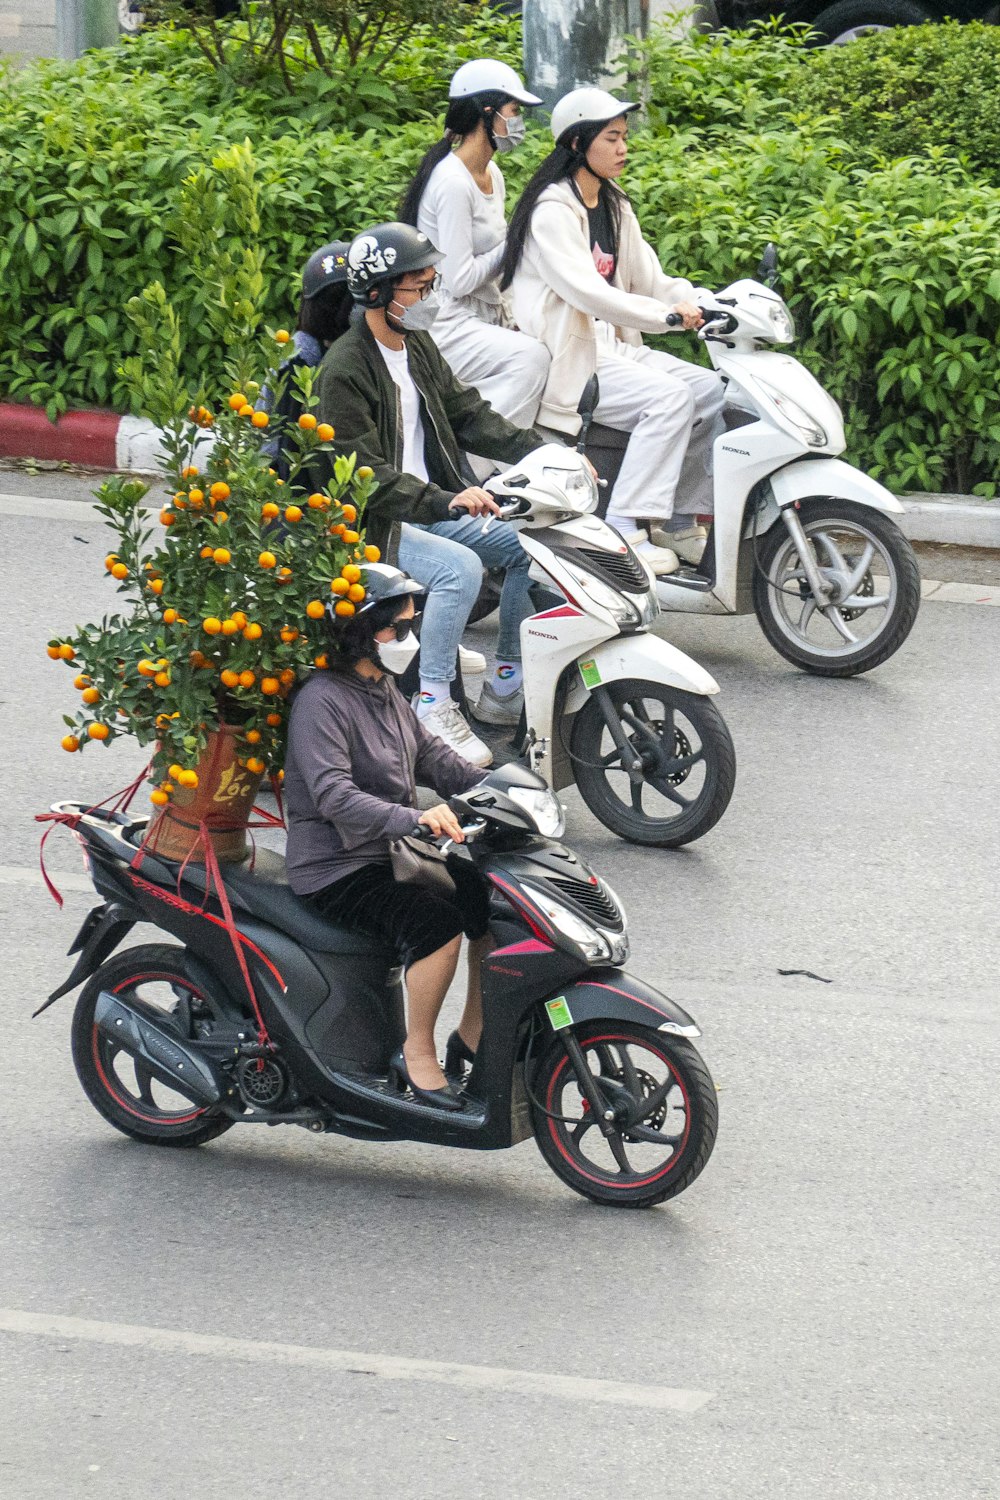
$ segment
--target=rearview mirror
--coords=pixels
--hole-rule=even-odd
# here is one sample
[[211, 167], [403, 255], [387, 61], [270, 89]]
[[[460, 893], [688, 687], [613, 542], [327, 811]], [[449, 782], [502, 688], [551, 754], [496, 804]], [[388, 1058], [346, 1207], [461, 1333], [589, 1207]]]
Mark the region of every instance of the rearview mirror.
[[598, 377], [596, 373], [587, 380], [577, 406], [577, 410], [582, 420], [582, 424], [577, 445], [577, 450], [583, 453], [589, 429], [593, 421], [596, 408], [599, 402], [600, 392]]
[[594, 374], [589, 378], [584, 387], [577, 408], [579, 414], [587, 426], [591, 423], [597, 406], [599, 402], [600, 393], [598, 376]]
[[757, 269], [757, 279], [773, 289], [778, 280], [778, 255], [776, 245], [772, 242], [767, 245]]

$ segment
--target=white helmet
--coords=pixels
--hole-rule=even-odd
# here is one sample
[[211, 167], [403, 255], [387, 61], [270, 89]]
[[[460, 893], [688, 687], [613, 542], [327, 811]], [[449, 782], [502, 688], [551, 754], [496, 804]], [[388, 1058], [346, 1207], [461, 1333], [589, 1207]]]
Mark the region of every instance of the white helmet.
[[552, 111], [551, 126], [553, 136], [558, 143], [568, 130], [588, 125], [603, 124], [640, 109], [640, 104], [617, 99], [610, 93], [594, 86], [583, 86], [573, 90], [559, 100]]
[[527, 91], [517, 73], [507, 64], [492, 59], [476, 59], [464, 63], [453, 75], [449, 89], [449, 99], [454, 100], [488, 92], [502, 93], [524, 105], [535, 106], [543, 101], [537, 96]]

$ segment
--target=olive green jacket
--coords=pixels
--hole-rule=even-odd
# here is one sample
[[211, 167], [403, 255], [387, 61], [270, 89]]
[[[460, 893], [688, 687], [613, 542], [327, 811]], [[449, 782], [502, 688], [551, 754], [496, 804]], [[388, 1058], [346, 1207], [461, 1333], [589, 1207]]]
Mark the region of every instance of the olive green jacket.
[[[430, 482], [402, 472], [403, 430], [400, 395], [365, 319], [359, 320], [331, 346], [322, 361], [318, 379], [319, 419], [335, 427], [337, 453], [356, 453], [359, 464], [373, 468], [376, 485], [365, 514], [366, 541], [380, 547], [386, 561], [395, 561], [400, 523], [431, 524], [460, 516], [448, 508], [455, 495], [476, 481], [463, 455], [467, 451], [513, 465], [547, 439], [535, 430], [515, 427], [499, 415], [474, 389], [459, 382], [426, 331], [406, 335], [409, 371], [418, 392], [425, 438], [425, 462]], [[316, 477], [329, 478], [318, 469]]]

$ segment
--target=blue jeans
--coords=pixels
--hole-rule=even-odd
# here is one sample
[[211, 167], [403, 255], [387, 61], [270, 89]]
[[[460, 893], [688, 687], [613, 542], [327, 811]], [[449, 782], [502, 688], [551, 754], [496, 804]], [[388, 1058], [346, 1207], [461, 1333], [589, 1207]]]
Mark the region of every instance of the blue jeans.
[[422, 621], [420, 672], [424, 680], [450, 683], [455, 679], [457, 654], [469, 616], [479, 594], [482, 581], [482, 565], [477, 556], [466, 547], [446, 537], [433, 535], [431, 530], [406, 523], [402, 525], [398, 551], [398, 566], [428, 590]]
[[531, 598], [529, 572], [530, 558], [521, 545], [517, 532], [509, 523], [494, 518], [484, 535], [483, 526], [489, 518], [465, 516], [459, 519], [434, 523], [419, 529], [468, 548], [487, 569], [503, 568], [505, 572], [499, 607], [499, 626], [496, 652], [498, 660], [516, 662], [521, 661], [520, 628], [522, 621], [536, 612]]

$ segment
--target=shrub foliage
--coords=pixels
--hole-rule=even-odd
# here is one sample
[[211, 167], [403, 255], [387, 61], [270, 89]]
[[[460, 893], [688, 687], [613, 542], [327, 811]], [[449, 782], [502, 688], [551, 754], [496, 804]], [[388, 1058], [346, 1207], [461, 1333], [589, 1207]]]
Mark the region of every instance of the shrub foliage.
[[[630, 58], [649, 99], [648, 122], [635, 132], [625, 184], [666, 266], [712, 286], [752, 273], [765, 243], [775, 239], [801, 336], [796, 350], [845, 406], [851, 458], [897, 488], [972, 489], [991, 495], [1000, 474], [1000, 394], [996, 377], [996, 331], [1000, 312], [998, 132], [990, 123], [1000, 106], [1000, 30], [944, 25], [879, 34], [844, 48], [810, 50], [797, 32], [675, 36], [658, 29]], [[264, 315], [272, 324], [289, 320], [301, 263], [318, 243], [394, 213], [400, 191], [438, 128], [450, 73], [465, 58], [489, 53], [519, 63], [518, 22], [487, 11], [474, 28], [415, 28], [400, 51], [353, 62], [330, 32], [327, 71], [312, 65], [296, 32], [287, 39], [288, 75], [260, 69], [253, 84], [207, 60], [184, 30], [160, 27], [110, 52], [91, 54], [74, 64], [44, 63], [5, 78], [0, 92], [0, 144], [7, 168], [0, 183], [0, 308], [7, 334], [0, 352], [0, 391], [57, 412], [88, 403], [136, 411], [142, 401], [131, 363], [139, 340], [122, 304], [154, 280], [165, 286], [179, 322], [179, 378], [196, 387], [213, 364], [209, 294], [193, 263], [190, 224], [219, 239], [236, 267], [249, 249], [259, 252]], [[257, 244], [248, 246], [228, 207], [230, 152], [248, 137], [253, 145], [259, 218]], [[511, 198], [549, 144], [544, 121], [532, 121], [526, 148], [503, 162]], [[245, 41], [239, 21], [229, 28], [234, 48]]]

